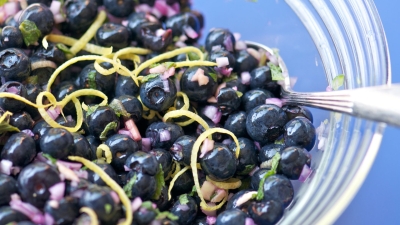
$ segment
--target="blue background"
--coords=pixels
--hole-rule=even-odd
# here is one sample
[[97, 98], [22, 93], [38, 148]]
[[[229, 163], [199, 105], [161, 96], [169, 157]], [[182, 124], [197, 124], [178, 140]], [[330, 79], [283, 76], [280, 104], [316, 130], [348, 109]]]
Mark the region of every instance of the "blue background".
[[[305, 31], [304, 27], [290, 9], [282, 0], [260, 0], [256, 3], [252, 3], [245, 0], [194, 0], [194, 9], [204, 12], [206, 20], [205, 32], [214, 27], [223, 27], [228, 28], [234, 32], [240, 32], [243, 40], [250, 40], [259, 42], [279, 49], [291, 72], [306, 73], [313, 78], [311, 83], [309, 79], [299, 79], [294, 89], [298, 91], [323, 91], [327, 85], [325, 79], [322, 75], [323, 71], [319, 57], [309, 36]], [[384, 136], [381, 147], [374, 164], [362, 187], [348, 207], [335, 223], [340, 225], [377, 224], [400, 224], [400, 178], [400, 129], [392, 127], [387, 127]], [[392, 63], [393, 83], [400, 83], [400, 50], [400, 30], [398, 25], [400, 1], [388, 0], [376, 0], [375, 2], [385, 29], [389, 45]], [[327, 117], [326, 113], [317, 114], [315, 125]]]

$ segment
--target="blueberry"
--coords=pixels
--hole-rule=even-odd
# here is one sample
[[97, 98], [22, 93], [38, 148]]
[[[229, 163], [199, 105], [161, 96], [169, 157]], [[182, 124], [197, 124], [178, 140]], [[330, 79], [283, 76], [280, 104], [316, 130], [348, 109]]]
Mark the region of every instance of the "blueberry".
[[11, 135], [5, 144], [1, 152], [1, 160], [8, 160], [12, 162], [14, 167], [24, 167], [28, 165], [33, 160], [36, 155], [36, 150], [35, 143], [32, 137], [25, 133], [19, 132]]
[[296, 117], [285, 124], [284, 129], [284, 140], [286, 145], [289, 146], [297, 146], [307, 148], [305, 149], [310, 150], [314, 147], [316, 137], [315, 132], [315, 128], [311, 122], [307, 119], [304, 117]]
[[297, 180], [300, 176], [303, 169], [304, 165], [306, 165], [310, 166], [311, 161], [310, 157], [308, 153], [304, 148], [299, 147], [291, 146], [293, 147], [288, 147], [283, 150], [281, 154], [281, 159], [277, 170], [288, 178], [293, 180]]
[[91, 149], [88, 140], [82, 135], [78, 133], [71, 133], [73, 137], [74, 147], [68, 155], [79, 156], [89, 160], [95, 160], [96, 158], [96, 156]]
[[259, 88], [268, 90], [274, 93], [276, 93], [278, 89], [279, 85], [276, 81], [272, 80], [272, 76], [270, 67], [268, 66], [261, 66], [251, 71], [250, 76], [251, 74], [250, 87], [251, 89], [255, 89]]
[[134, 1], [130, 0], [103, 0], [103, 3], [108, 12], [114, 16], [117, 17], [121, 18], [126, 17], [133, 12], [134, 8]]
[[23, 38], [21, 31], [16, 27], [12, 26], [4, 26], [1, 32], [1, 43], [3, 48], [20, 48], [24, 45]]
[[[53, 92], [54, 96], [55, 96], [57, 101], [61, 101], [63, 99], [68, 95], [69, 95], [75, 91], [77, 90], [77, 88], [73, 82], [69, 81], [65, 81], [56, 86]], [[66, 115], [74, 115], [75, 117], [76, 111], [75, 106], [73, 102], [71, 100], [70, 102], [66, 104], [63, 108], [63, 113]]]
[[52, 200], [47, 201], [45, 206], [44, 208], [44, 212], [51, 216], [54, 220], [55, 225], [56, 224], [69, 224], [73, 223], [76, 218], [78, 217], [79, 213], [79, 199], [71, 196], [68, 196], [58, 201]]
[[134, 170], [133, 170], [128, 173], [127, 177], [128, 179], [127, 180], [128, 182], [136, 176], [136, 179], [132, 188], [132, 190], [130, 190], [131, 198], [133, 199], [137, 197], [139, 197], [143, 200], [150, 200], [152, 196], [153, 196], [156, 189], [156, 181], [154, 177], [149, 175], [138, 172]]
[[281, 202], [271, 200], [263, 202], [255, 203], [254, 203], [249, 206], [248, 211], [249, 216], [253, 219], [256, 224], [274, 225], [275, 224], [281, 219], [283, 215], [284, 209]]
[[37, 3], [41, 3], [47, 6], [48, 7], [52, 6], [51, 5], [52, 0], [51, 2], [51, 0], [27, 0], [27, 4], [29, 5]]
[[104, 136], [108, 137], [116, 133], [119, 128], [119, 119], [111, 108], [107, 106], [99, 106], [95, 111], [86, 118], [86, 122], [89, 128], [89, 133], [97, 138], [99, 138], [101, 134], [109, 123], [115, 122], [117, 124], [116, 128], [108, 131]]
[[227, 57], [228, 59], [229, 64], [228, 67], [233, 68], [234, 68], [236, 63], [236, 59], [234, 55], [230, 52], [223, 48], [219, 48], [221, 49], [214, 50], [213, 49], [207, 57], [208, 60], [211, 61], [216, 62], [216, 59], [222, 57]]
[[157, 207], [160, 211], [164, 211], [169, 209], [171, 204], [171, 203], [168, 199], [168, 188], [169, 187], [166, 186], [162, 187], [161, 194], [158, 200], [153, 200], [153, 201], [157, 206]]
[[139, 92], [139, 88], [136, 84], [131, 77], [125, 76], [118, 76], [115, 88], [115, 97], [119, 97], [123, 95], [125, 95], [136, 96]]
[[149, 153], [155, 156], [157, 161], [157, 164], [161, 165], [164, 174], [164, 178], [166, 178], [170, 172], [172, 168], [172, 164], [173, 162], [171, 154], [167, 151], [161, 148], [154, 148], [156, 149], [152, 149]]
[[165, 51], [166, 48], [172, 43], [173, 39], [172, 32], [170, 29], [162, 31], [164, 33], [156, 33], [158, 32], [145, 27], [144, 26], [141, 30], [141, 40], [143, 43], [144, 47], [157, 52]]
[[143, 104], [150, 109], [161, 112], [166, 110], [173, 105], [176, 98], [177, 91], [175, 85], [170, 78], [164, 81], [158, 76], [155, 78], [149, 80], [140, 86], [140, 97]]
[[138, 172], [152, 176], [156, 175], [159, 169], [159, 165], [155, 156], [151, 154], [141, 151], [136, 151], [128, 156], [125, 162], [126, 167]]
[[9, 224], [13, 222], [18, 222], [28, 220], [30, 219], [27, 216], [20, 212], [8, 206], [2, 206], [4, 207], [0, 207], [0, 224]]
[[188, 170], [178, 177], [174, 184], [174, 186], [172, 190], [172, 195], [174, 196], [187, 193], [191, 191], [193, 187], [194, 183], [194, 181], [193, 176], [191, 170]]
[[224, 211], [217, 216], [216, 225], [245, 225], [246, 223], [246, 213], [238, 209], [230, 209]]
[[286, 115], [282, 109], [275, 105], [269, 104], [265, 104], [256, 107], [250, 111], [247, 117], [246, 124], [246, 129], [250, 137], [255, 141], [262, 143], [266, 143], [274, 141], [283, 133], [283, 127], [286, 122]]
[[[147, 127], [146, 132], [146, 137], [151, 139], [151, 143], [153, 148], [160, 148], [169, 149], [178, 138], [184, 135], [182, 128], [178, 125], [172, 123], [166, 122], [154, 122]], [[169, 133], [169, 140], [167, 136], [168, 136]]]
[[21, 112], [13, 114], [10, 118], [10, 125], [17, 127], [20, 131], [28, 129], [30, 130], [33, 128], [34, 122], [34, 121], [30, 115], [30, 114], [24, 111]]
[[97, 148], [101, 143], [95, 136], [91, 135], [88, 135], [84, 138], [86, 138], [90, 146], [90, 150], [91, 150], [93, 155], [96, 156]]
[[286, 207], [290, 204], [293, 199], [294, 194], [294, 190], [292, 184], [289, 179], [282, 175], [277, 174], [271, 176], [266, 179], [263, 185], [264, 196], [263, 201], [275, 200], [283, 204], [284, 207]]
[[179, 206], [185, 203], [180, 203], [180, 200], [176, 201], [172, 207], [170, 211], [173, 214], [178, 217], [177, 223], [181, 225], [186, 224], [191, 224], [194, 220], [196, 216], [198, 211], [198, 207], [195, 201], [192, 197], [185, 194], [188, 201], [185, 205], [186, 205], [188, 209], [181, 209], [183, 208]]
[[[207, 68], [205, 67], [201, 67], [195, 66], [187, 69], [186, 69], [181, 78], [180, 83], [181, 90], [188, 96], [191, 101], [200, 102], [205, 102], [212, 96], [213, 96], [215, 91], [217, 87], [217, 83], [210, 75], [211, 71]], [[208, 79], [208, 83], [203, 83], [200, 85], [198, 81], [194, 80], [195, 81], [192, 81], [193, 77], [199, 69], [203, 70], [204, 72], [204, 77], [205, 75]]]
[[64, 52], [58, 48], [56, 44], [50, 42], [49, 41], [48, 46], [46, 49], [41, 45], [34, 51], [33, 56], [43, 59], [52, 61], [59, 65], [65, 62], [66, 61], [66, 57]]
[[253, 70], [257, 67], [259, 63], [257, 59], [248, 52], [247, 49], [243, 49], [245, 50], [240, 50], [236, 52], [236, 63], [234, 69], [238, 74], [241, 74], [243, 72], [249, 72]]
[[246, 123], [247, 114], [243, 111], [241, 111], [234, 113], [230, 114], [224, 124], [224, 128], [232, 132], [237, 137], [245, 137], [247, 136]]
[[255, 172], [254, 173], [251, 177], [250, 187], [254, 190], [258, 190], [259, 188], [260, 183], [265, 174], [270, 170], [268, 169], [261, 168]]
[[23, 10], [19, 18], [19, 23], [21, 23], [26, 20], [28, 20], [35, 23], [38, 29], [41, 33], [41, 37], [45, 36], [51, 32], [55, 23], [54, 21], [53, 14], [50, 10], [46, 5], [40, 3], [36, 3], [36, 4], [29, 5], [26, 9]]
[[92, 0], [76, 0], [72, 1], [67, 1], [65, 10], [66, 14], [66, 21], [70, 32], [77, 35], [82, 34], [89, 28], [95, 19], [97, 15], [97, 5], [96, 1]]
[[[257, 166], [258, 162], [258, 152], [253, 141], [247, 138], [240, 137], [239, 139], [238, 137], [239, 146], [240, 150], [236, 172], [237, 175], [247, 175]], [[234, 153], [236, 150], [236, 145], [233, 141], [229, 146], [229, 147]]]
[[312, 124], [313, 120], [313, 117], [310, 111], [310, 110], [305, 107], [297, 105], [284, 105], [282, 108], [285, 112], [288, 118], [288, 120], [291, 120], [298, 116], [301, 116], [306, 118], [311, 121]]
[[166, 22], [165, 20], [165, 25], [167, 29], [171, 29], [172, 30], [172, 34], [174, 37], [178, 37], [182, 35], [186, 35], [189, 39], [196, 39], [197, 37], [191, 35], [195, 35], [193, 32], [193, 34], [187, 31], [190, 30], [194, 30], [192, 31], [198, 34], [200, 33], [200, 24], [198, 19], [193, 13], [189, 12], [184, 12], [167, 18]]
[[[105, 76], [99, 73], [94, 67], [94, 63], [91, 63], [83, 68], [79, 75], [79, 80], [80, 88], [90, 88], [98, 90], [103, 92], [106, 94], [113, 93], [114, 91], [115, 79], [115, 74], [113, 74]], [[112, 68], [112, 65], [108, 63], [104, 62], [99, 64], [103, 67], [103, 68], [108, 69]]]
[[[40, 142], [40, 147], [41, 151], [45, 154], [49, 154], [52, 157], [58, 159], [65, 159], [75, 148], [74, 143], [74, 139], [71, 133], [67, 130], [63, 128], [51, 128], [41, 137]], [[53, 147], [55, 146], [59, 146], [57, 148]]]
[[141, 33], [142, 28], [147, 28], [153, 30], [151, 31], [155, 31], [158, 29], [162, 28], [162, 26], [154, 16], [150, 14], [143, 12], [132, 12], [127, 19], [128, 22], [127, 27], [130, 32], [131, 36], [133, 40], [141, 40]]
[[223, 181], [233, 177], [236, 171], [236, 159], [232, 151], [228, 149], [224, 144], [214, 143], [213, 149], [205, 154], [204, 157], [199, 160], [202, 168], [205, 174], [209, 176], [212, 179], [218, 181]]
[[55, 167], [51, 165], [45, 163], [39, 162], [34, 162], [23, 168], [18, 177], [17, 182], [17, 186], [22, 200], [29, 203], [38, 208], [42, 208], [50, 197], [50, 193], [49, 188], [55, 184], [61, 182], [59, 174]]
[[241, 102], [241, 98], [240, 98], [235, 90], [231, 88], [226, 87], [221, 89], [220, 90], [217, 96], [217, 104], [219, 108], [223, 115], [228, 115], [235, 111], [239, 108]]
[[226, 210], [235, 209], [239, 209], [245, 212], [247, 212], [247, 208], [251, 203], [251, 201], [248, 201], [243, 203], [239, 205], [239, 204], [237, 203], [242, 202], [238, 200], [243, 197], [243, 195], [254, 190], [241, 190], [233, 195], [228, 201], [226, 206]]
[[37, 84], [42, 85], [40, 86], [46, 85], [49, 79], [55, 70], [56, 66], [46, 66], [46, 64], [45, 64], [42, 66], [33, 66], [35, 65], [39, 65], [45, 63], [43, 62], [51, 61], [42, 58], [35, 55], [34, 55], [30, 57], [31, 67], [31, 71], [30, 76], [35, 78], [37, 82]]
[[267, 98], [271, 98], [273, 97], [272, 93], [266, 90], [262, 89], [252, 89], [254, 90], [250, 90], [243, 95], [242, 98], [242, 106], [244, 110], [248, 113], [253, 109], [258, 106], [265, 104], [265, 102]]
[[260, 168], [263, 168], [270, 169], [272, 165], [272, 159], [276, 153], [281, 153], [282, 151], [285, 147], [285, 145], [279, 144], [267, 144], [261, 148], [258, 156], [259, 158]]
[[96, 43], [102, 46], [107, 47], [112, 47], [117, 50], [120, 49], [127, 47], [130, 43], [130, 35], [128, 29], [124, 26], [118, 24], [112, 23], [104, 23], [97, 31], [95, 37]]
[[234, 47], [236, 42], [234, 37], [232, 33], [228, 30], [226, 29], [216, 28], [209, 32], [206, 38], [206, 40], [205, 47], [206, 51], [211, 52], [213, 46], [217, 46], [219, 45], [228, 51], [232, 53], [236, 52], [235, 51]]
[[154, 210], [150, 210], [144, 207], [140, 207], [139, 209], [134, 212], [133, 217], [135, 222], [139, 225], [145, 225], [149, 224], [156, 218], [157, 214]]
[[[114, 169], [110, 164], [103, 162], [98, 161], [96, 164], [99, 167], [112, 179], [117, 182], [118, 181], [118, 177]], [[98, 174], [90, 170], [88, 170], [88, 181], [92, 182], [94, 184], [101, 186], [108, 186], [100, 177]]]
[[14, 48], [9, 48], [0, 52], [0, 77], [4, 77], [5, 81], [17, 81], [21, 82], [25, 80], [30, 74], [31, 70], [31, 63], [29, 57], [21, 50]]
[[128, 136], [123, 134], [114, 134], [106, 140], [104, 144], [108, 146], [109, 147], [112, 154], [112, 160], [110, 164], [115, 170], [116, 172], [120, 172], [124, 171], [124, 164], [125, 164], [128, 157], [133, 153], [139, 150], [139, 146], [138, 143]]
[[123, 106], [126, 111], [130, 114], [130, 119], [131, 119], [135, 122], [137, 122], [142, 119], [143, 107], [141, 103], [136, 97], [129, 95], [122, 95], [117, 98]]
[[186, 135], [185, 135], [178, 138], [170, 149], [170, 151], [175, 161], [184, 163], [186, 166], [190, 166], [191, 154], [194, 142], [196, 141], [196, 138], [192, 136]]
[[16, 181], [13, 177], [4, 174], [0, 174], [0, 206], [8, 205], [11, 199], [11, 195], [15, 193], [18, 193]]

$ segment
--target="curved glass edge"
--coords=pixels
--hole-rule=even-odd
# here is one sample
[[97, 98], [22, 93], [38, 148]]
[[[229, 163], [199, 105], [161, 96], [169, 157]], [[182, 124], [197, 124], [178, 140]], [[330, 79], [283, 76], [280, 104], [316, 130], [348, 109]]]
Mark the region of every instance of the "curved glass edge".
[[[319, 52], [325, 68], [327, 79], [329, 83], [340, 71], [346, 75], [346, 89], [390, 83], [391, 79], [390, 59], [384, 30], [373, 2], [369, 0], [362, 1], [350, 0], [346, 2], [338, 1], [322, 1], [310, 0], [310, 3], [300, 0], [286, 0], [286, 2], [298, 16], [309, 32]], [[328, 138], [327, 145], [320, 164], [310, 182], [300, 190], [295, 204], [289, 209], [290, 213], [285, 215], [279, 224], [332, 224], [352, 200], [368, 174], [379, 148], [385, 125], [354, 118], [336, 113], [331, 113], [330, 119], [331, 131]], [[317, 19], [317, 14], [322, 22]]]

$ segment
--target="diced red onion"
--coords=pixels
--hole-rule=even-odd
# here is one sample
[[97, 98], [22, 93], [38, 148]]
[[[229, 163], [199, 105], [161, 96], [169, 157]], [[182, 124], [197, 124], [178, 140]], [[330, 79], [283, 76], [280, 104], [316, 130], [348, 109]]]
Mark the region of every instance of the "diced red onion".
[[27, 134], [32, 137], [34, 136], [34, 133], [29, 129], [25, 129], [20, 132], [22, 132]]
[[57, 163], [62, 164], [72, 170], [80, 170], [82, 166], [82, 164], [80, 163], [68, 162], [61, 160], [57, 160]]
[[21, 200], [20, 196], [17, 194], [15, 193], [11, 195], [11, 200], [15, 200], [13, 201], [17, 200]]
[[233, 34], [234, 38], [235, 36], [235, 41], [239, 41], [241, 37], [241, 34], [236, 32], [234, 33]]
[[332, 87], [328, 85], [326, 88], [326, 91], [329, 92], [333, 91], [333, 88]]
[[234, 47], [232, 42], [231, 37], [232, 36], [228, 35], [224, 38], [223, 44], [225, 45], [226, 50], [231, 52], [233, 51], [233, 47]]
[[9, 175], [11, 174], [11, 169], [13, 164], [10, 160], [4, 159], [0, 161], [0, 172], [4, 174]]
[[131, 171], [131, 168], [127, 167], [129, 166], [124, 165], [124, 170], [127, 172]]
[[13, 16], [14, 15], [18, 12], [19, 8], [19, 4], [16, 0], [15, 2], [8, 2], [4, 4], [4, 5], [0, 7], [0, 23], [3, 23], [9, 16]]
[[265, 100], [265, 104], [272, 104], [276, 105], [281, 108], [283, 103], [281, 99], [277, 98], [268, 98]]
[[149, 69], [149, 73], [163, 73], [167, 70], [165, 66], [165, 65], [162, 64], [157, 66], [153, 68], [151, 68]]
[[221, 68], [222, 67], [228, 66], [229, 65], [229, 61], [227, 57], [220, 57], [216, 58], [216, 60], [217, 66]]
[[259, 61], [261, 57], [260, 52], [259, 52], [256, 50], [252, 48], [247, 48], [247, 52]]
[[51, 107], [47, 110], [48, 115], [54, 120], [60, 115], [61, 111], [60, 106], [56, 106], [55, 108]]
[[55, 184], [49, 188], [50, 195], [50, 199], [58, 201], [62, 199], [64, 195], [65, 189], [65, 184], [64, 182], [60, 182]]
[[118, 134], [123, 134], [128, 136], [133, 139], [133, 138], [132, 134], [127, 130], [125, 129], [120, 129], [119, 131], [118, 129]]
[[259, 142], [254, 141], [254, 143], [258, 150], [262, 149], [261, 148]]
[[201, 153], [199, 157], [202, 158], [203, 158], [206, 153], [210, 151], [214, 148], [214, 141], [209, 139], [210, 138], [206, 138], [203, 143], [201, 150]]
[[178, 2], [175, 2], [175, 3], [171, 5], [171, 8], [175, 10], [176, 12], [180, 12], [180, 6]]
[[169, 82], [166, 78], [165, 80], [162, 80], [163, 86], [163, 90], [166, 92], [170, 92]]
[[182, 41], [177, 41], [176, 43], [175, 41], [175, 46], [180, 48], [188, 46]]
[[149, 12], [153, 9], [147, 4], [140, 4], [136, 6], [135, 7], [135, 11], [138, 12]]
[[79, 177], [74, 173], [75, 172], [63, 164], [58, 161], [57, 160], [56, 164], [59, 171], [65, 178], [66, 179], [77, 182], [79, 182]]
[[165, 129], [163, 131], [162, 129], [159, 133], [159, 138], [161, 143], [162, 142], [169, 141], [171, 138], [171, 134], [169, 130]]
[[172, 7], [168, 5], [167, 8], [167, 15], [165, 16], [169, 17], [173, 16], [177, 14], [178, 14], [179, 11], [177, 11]]
[[56, 209], [59, 208], [59, 202], [56, 200], [52, 200], [48, 201], [48, 203], [51, 207]]
[[70, 194], [72, 197], [81, 198], [84, 193], [84, 190], [79, 189], [75, 191], [74, 191]]
[[247, 44], [243, 41], [239, 41], [241, 40], [237, 41], [236, 40], [235, 49], [235, 50], [239, 50], [237, 51], [247, 49]]
[[218, 111], [211, 120], [216, 124], [218, 124], [220, 121], [222, 117], [222, 112]]
[[225, 76], [229, 77], [230, 76], [232, 71], [233, 71], [233, 68], [228, 68], [224, 67], [220, 68], [218, 67], [214, 67], [214, 68], [216, 71], [217, 72], [222, 75]]
[[241, 73], [241, 83], [246, 85], [250, 84], [251, 78], [251, 76], [249, 72], [247, 71], [245, 71]]
[[252, 218], [246, 217], [245, 221], [245, 225], [256, 225]]
[[20, 200], [14, 200], [14, 199], [10, 201], [10, 207], [15, 210], [20, 212], [25, 215], [32, 220], [32, 222], [39, 224], [43, 224], [45, 221], [44, 215], [41, 212], [41, 211], [34, 206], [28, 203], [24, 202], [23, 202]]
[[168, 6], [165, 1], [156, 1], [154, 7], [155, 8], [159, 11], [162, 15], [167, 16], [168, 8]]
[[17, 87], [13, 86], [10, 87], [6, 89], [8, 90], [5, 90], [9, 93], [16, 94], [18, 94], [19, 91]]
[[55, 221], [54, 219], [50, 214], [46, 213], [44, 214], [45, 224], [46, 225], [52, 225], [56, 223], [54, 223]]
[[66, 17], [62, 16], [64, 15], [59, 14], [55, 14], [53, 17], [55, 24], [59, 24], [66, 21]]
[[207, 102], [212, 103], [217, 103], [217, 100], [215, 96], [211, 96], [208, 100], [207, 98]]
[[188, 39], [186, 35], [182, 35], [179, 37], [179, 41], [184, 42]]
[[236, 91], [238, 91], [238, 90], [237, 86], [233, 86], [232, 89]]
[[221, 45], [216, 45], [211, 47], [213, 48], [210, 50], [214, 51], [217, 51], [221, 50], [222, 46], [221, 48]]
[[148, 13], [146, 13], [145, 18], [150, 22], [157, 23], [158, 21], [159, 20], [152, 15]]
[[121, 24], [126, 27], [128, 26], [128, 20], [125, 20], [121, 21]]
[[270, 63], [271, 62], [273, 64], [278, 66], [279, 64], [278, 58], [274, 55], [268, 51], [265, 52], [265, 53]]
[[[161, 221], [156, 219], [152, 221], [149, 225], [162, 225]], [[119, 222], [118, 224], [120, 224]]]
[[168, 69], [169, 70], [164, 71], [163, 75], [161, 77], [162, 80], [166, 80], [167, 79], [175, 74], [175, 67], [172, 67]]
[[253, 176], [254, 173], [260, 169], [257, 165], [256, 167], [255, 167], [249, 172], [249, 176]]
[[142, 205], [142, 201], [140, 197], [136, 197], [132, 202], [131, 204], [132, 210], [133, 213], [138, 210], [141, 206]]
[[67, 115], [66, 118], [67, 121], [69, 122], [73, 122], [73, 119], [71, 115]]
[[204, 199], [206, 200], [210, 200], [212, 195], [215, 191], [217, 188], [214, 184], [208, 181], [204, 181], [202, 185], [200, 190], [202, 194]]
[[163, 36], [163, 35], [165, 32], [165, 30], [163, 29], [157, 29], [155, 33], [155, 35], [159, 37]]
[[198, 82], [199, 86], [206, 85], [207, 85], [209, 81], [209, 77], [204, 75], [204, 70], [200, 68], [198, 68], [195, 74], [191, 77], [191, 81], [195, 82], [196, 81]]
[[210, 201], [215, 203], [219, 202], [223, 200], [227, 194], [227, 192], [223, 189], [217, 189], [215, 194], [211, 200]]
[[[17, 11], [14, 15], [14, 19], [17, 21], [18, 21], [21, 14], [22, 14], [23, 10], [21, 10]], [[9, 14], [12, 15], [14, 14]], [[6, 18], [5, 16], [4, 18]], [[7, 16], [8, 18], [8, 15]]]
[[202, 113], [210, 119], [213, 119], [215, 115], [218, 111], [218, 107], [212, 105], [208, 105], [203, 109]]
[[217, 218], [214, 216], [207, 216], [206, 219], [206, 223], [210, 225], [212, 225], [216, 223]]
[[80, 178], [88, 179], [88, 171], [84, 170], [80, 170], [78, 171], [74, 170], [74, 173]]
[[125, 128], [130, 131], [131, 135], [132, 133], [133, 140], [138, 141], [142, 140], [141, 139], [141, 136], [139, 131], [135, 123], [132, 119], [130, 119], [125, 122]]
[[118, 195], [115, 191], [111, 191], [110, 194], [116, 204], [119, 204], [120, 203], [120, 199]]
[[142, 138], [142, 151], [150, 151], [151, 149], [151, 139], [149, 138]]
[[161, 18], [163, 16], [161, 12], [156, 8], [151, 8], [151, 9], [150, 13], [157, 17], [157, 18]]
[[235, 194], [231, 193], [228, 195], [227, 201], [229, 201], [234, 195]]
[[251, 191], [249, 192], [248, 192], [244, 194], [239, 198], [237, 199], [236, 203], [236, 207], [237, 207], [247, 202], [251, 199], [253, 198], [251, 197], [255, 194], [257, 194], [257, 191]]
[[218, 85], [214, 96], [217, 97], [221, 89], [226, 87], [226, 83], [225, 82], [221, 83], [220, 85]]
[[198, 34], [191, 26], [187, 25], [183, 27], [185, 33], [188, 37], [192, 39], [196, 39], [199, 35]]
[[[206, 215], [209, 216], [216, 217], [216, 210], [209, 211], [202, 208], [201, 207], [201, 211]], [[214, 203], [208, 202], [207, 205], [211, 207], [213, 207], [217, 205]]]
[[225, 138], [222, 142], [222, 144], [228, 145], [228, 146], [233, 142], [232, 139], [228, 138], [226, 140]]
[[153, 209], [157, 209], [157, 205], [154, 203], [152, 203], [152, 205]]
[[188, 205], [184, 204], [180, 204], [176, 207], [182, 211], [188, 211], [190, 209]]
[[20, 173], [21, 169], [21, 167], [15, 166], [16, 167], [11, 167], [11, 174], [15, 175], [14, 176]]
[[303, 167], [303, 169], [298, 180], [301, 182], [305, 182], [308, 178], [311, 175], [312, 171], [308, 165], [306, 163]]
[[59, 1], [55, 1], [53, 0], [51, 3], [51, 4], [49, 8], [50, 10], [53, 14], [53, 15], [58, 14], [59, 14], [61, 5], [61, 2]]
[[10, 41], [9, 40], [8, 36], [7, 38], [6, 36], [3, 41], [6, 42]]

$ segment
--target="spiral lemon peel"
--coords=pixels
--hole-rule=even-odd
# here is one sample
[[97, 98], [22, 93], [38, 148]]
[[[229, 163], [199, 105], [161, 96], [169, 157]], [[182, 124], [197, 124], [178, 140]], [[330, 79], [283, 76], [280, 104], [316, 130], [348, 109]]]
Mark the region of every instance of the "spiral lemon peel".
[[[13, 93], [5, 92], [1, 92], [0, 94], [0, 98], [11, 98], [24, 103], [30, 106], [37, 108], [40, 107], [37, 104], [33, 103], [25, 98]], [[51, 104], [47, 105], [42, 106], [44, 107], [47, 107]]]
[[217, 66], [217, 63], [209, 61], [203, 61], [196, 60], [192, 61], [188, 61], [180, 62], [176, 62], [174, 67], [177, 68], [185, 67], [202, 66]]
[[112, 153], [109, 147], [110, 146], [108, 146], [104, 144], [100, 144], [97, 148], [96, 153], [97, 159], [102, 159], [104, 158], [103, 155], [103, 151], [104, 153], [105, 159], [106, 163], [110, 164], [112, 160], [113, 156], [112, 158]]
[[176, 111], [171, 111], [166, 113], [163, 118], [163, 121], [167, 123], [168, 119], [175, 118], [179, 117], [184, 116], [188, 117], [194, 120], [204, 127], [205, 130], [209, 129], [209, 126], [205, 120], [203, 119], [198, 115], [197, 114], [187, 110], [174, 110]]
[[117, 193], [121, 201], [125, 208], [125, 220], [119, 223], [119, 225], [130, 225], [132, 222], [133, 217], [132, 214], [132, 209], [130, 200], [125, 193], [121, 186], [112, 179], [111, 179], [107, 173], [94, 163], [84, 158], [77, 156], [69, 156], [68, 159], [72, 161], [80, 162], [81, 163], [86, 167], [96, 173], [110, 188]]
[[176, 174], [170, 182], [168, 190], [168, 200], [171, 200], [171, 192], [174, 185], [174, 184], [179, 177], [181, 175], [189, 169], [190, 169], [190, 166], [187, 166], [185, 167]]
[[98, 220], [98, 219], [97, 215], [94, 210], [88, 207], [83, 207], [81, 208], [80, 208], [79, 212], [82, 213], [86, 213], [90, 218], [90, 225], [99, 225]]
[[238, 178], [231, 178], [225, 181], [220, 182], [218, 181], [212, 180], [210, 177], [206, 176], [206, 180], [212, 183], [217, 187], [221, 189], [227, 189], [225, 190], [232, 189], [236, 189], [240, 187], [242, 183]]

